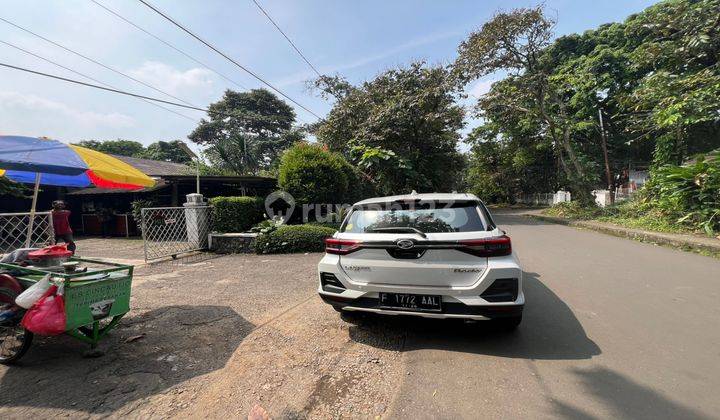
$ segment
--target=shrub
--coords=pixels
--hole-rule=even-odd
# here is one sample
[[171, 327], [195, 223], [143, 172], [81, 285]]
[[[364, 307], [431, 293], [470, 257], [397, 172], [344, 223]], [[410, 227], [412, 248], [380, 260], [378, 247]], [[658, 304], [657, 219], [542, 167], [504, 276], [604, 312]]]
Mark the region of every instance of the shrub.
[[585, 205], [578, 201], [571, 201], [569, 202], [562, 202], [554, 205], [543, 212], [551, 216], [582, 220], [587, 219], [591, 219], [603, 214], [603, 210], [595, 205]]
[[695, 229], [702, 230], [709, 235], [720, 230], [720, 159], [716, 158], [707, 159], [703, 156], [698, 156], [695, 163], [684, 166], [666, 165], [656, 170], [649, 185], [654, 205], [677, 223]]
[[333, 235], [336, 229], [321, 226], [305, 225], [284, 225], [269, 233], [259, 235], [256, 240], [255, 245], [255, 249], [258, 254], [272, 254], [287, 253], [310, 252], [323, 252], [325, 247], [324, 239]]
[[142, 209], [147, 208], [156, 207], [158, 203], [154, 200], [146, 199], [139, 199], [131, 202], [131, 212], [132, 216], [135, 221], [138, 230], [142, 231]]
[[254, 233], [260, 233], [264, 234], [269, 233], [275, 230], [284, 224], [284, 219], [277, 217], [270, 219], [266, 219], [258, 223], [249, 230]]
[[675, 223], [658, 209], [647, 196], [647, 189], [642, 189], [636, 193], [632, 198], [617, 203], [604, 209], [604, 216], [596, 218], [600, 221], [609, 222], [632, 228], [663, 232], [668, 232], [672, 233], [676, 232], [681, 233], [685, 232], [682, 227]]
[[209, 200], [210, 205], [213, 206], [213, 230], [219, 232], [243, 232], [247, 230], [255, 224], [263, 219], [264, 212], [262, 199], [258, 197], [216, 197]]
[[338, 230], [342, 222], [338, 221], [324, 221], [326, 222], [312, 221], [314, 222], [309, 222], [306, 224], [313, 226], [320, 226], [335, 229], [333, 230]]
[[303, 143], [298, 143], [286, 151], [283, 155], [280, 163], [278, 181], [279, 186], [293, 196], [298, 204], [304, 204], [343, 203], [352, 200], [357, 187], [356, 170], [341, 155], [327, 151], [322, 146]]

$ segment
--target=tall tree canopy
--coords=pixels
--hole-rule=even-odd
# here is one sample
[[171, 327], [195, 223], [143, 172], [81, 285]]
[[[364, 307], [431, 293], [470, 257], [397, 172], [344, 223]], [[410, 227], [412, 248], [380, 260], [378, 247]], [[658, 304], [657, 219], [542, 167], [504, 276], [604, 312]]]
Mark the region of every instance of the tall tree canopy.
[[[484, 125], [469, 136], [470, 143], [486, 142], [499, 143], [497, 147], [475, 147], [476, 153], [495, 152], [497, 160], [516, 162], [541, 150], [551, 150], [554, 159], [544, 159], [545, 169], [559, 171], [559, 177], [546, 177], [553, 185], [536, 186], [542, 193], [557, 187], [569, 187], [586, 198], [590, 189], [607, 186], [603, 169], [604, 160], [598, 113], [602, 113], [607, 135], [608, 165], [614, 182], [620, 181], [619, 172], [630, 162], [678, 163], [691, 154], [720, 147], [720, 69], [717, 64], [720, 47], [720, 0], [669, 0], [653, 6], [621, 23], [607, 24], [581, 34], [572, 34], [552, 40], [552, 21], [543, 14], [542, 8], [522, 9], [497, 15], [460, 45], [454, 72], [461, 85], [502, 70], [509, 75], [493, 85], [489, 93], [478, 101], [476, 110]], [[489, 175], [520, 175], [505, 164], [495, 171], [483, 165], [475, 167], [476, 171], [490, 171]], [[518, 185], [519, 191], [529, 192], [526, 186]], [[483, 162], [484, 157], [478, 156], [473, 162]], [[529, 161], [530, 166], [543, 162]]]
[[105, 141], [91, 140], [86, 140], [78, 142], [77, 145], [109, 154], [133, 157], [139, 157], [145, 150], [144, 146], [139, 142], [130, 140], [117, 139], [119, 140], [109, 140]]
[[148, 159], [186, 164], [190, 163], [192, 160], [191, 156], [181, 147], [182, 141], [180, 140], [175, 140], [170, 142], [160, 141], [150, 144], [143, 152], [140, 156]]
[[182, 140], [167, 141], [158, 141], [150, 144], [147, 148], [137, 141], [125, 140], [110, 140], [104, 141], [90, 140], [86, 140], [76, 143], [80, 146], [99, 151], [104, 153], [116, 155], [179, 163], [185, 164], [191, 162], [191, 157], [181, 148]]
[[193, 141], [201, 145], [207, 146], [206, 155], [215, 166], [241, 174], [246, 173], [258, 173], [259, 170], [268, 169], [276, 165], [281, 152], [303, 137], [303, 132], [292, 128], [296, 117], [293, 109], [274, 94], [264, 89], [255, 89], [248, 92], [238, 92], [227, 90], [221, 100], [210, 105], [210, 120], [203, 119], [189, 137]]
[[441, 67], [426, 66], [424, 62], [416, 62], [408, 66], [383, 72], [373, 80], [354, 86], [342, 79], [323, 77], [314, 83], [322, 92], [331, 94], [338, 99], [326, 119], [317, 125], [314, 131], [319, 141], [325, 144], [333, 151], [340, 152], [349, 160], [360, 167], [380, 193], [391, 193], [408, 192], [413, 189], [420, 191], [447, 191], [454, 187], [462, 161], [456, 149], [460, 136], [459, 131], [463, 126], [464, 111], [456, 102], [456, 92], [447, 71]]

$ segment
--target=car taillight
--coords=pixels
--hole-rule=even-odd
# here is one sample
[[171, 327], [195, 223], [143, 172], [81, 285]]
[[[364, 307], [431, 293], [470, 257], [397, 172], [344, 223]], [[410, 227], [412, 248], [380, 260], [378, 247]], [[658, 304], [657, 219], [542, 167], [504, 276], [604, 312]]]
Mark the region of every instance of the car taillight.
[[473, 240], [463, 240], [459, 241], [461, 246], [459, 250], [476, 256], [485, 257], [506, 256], [512, 254], [511, 239], [507, 236], [499, 236], [501, 237]]
[[327, 238], [325, 241], [326, 246], [325, 251], [330, 254], [345, 255], [355, 251], [360, 248], [361, 241], [357, 240], [338, 239], [332, 238]]

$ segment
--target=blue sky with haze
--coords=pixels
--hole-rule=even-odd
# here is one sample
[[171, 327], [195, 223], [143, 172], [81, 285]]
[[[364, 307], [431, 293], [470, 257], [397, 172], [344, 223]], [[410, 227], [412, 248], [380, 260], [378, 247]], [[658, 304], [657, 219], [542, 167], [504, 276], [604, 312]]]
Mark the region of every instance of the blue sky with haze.
[[[457, 45], [498, 10], [533, 5], [538, 2], [518, 1], [320, 1], [258, 0], [321, 72], [339, 73], [355, 83], [370, 79], [383, 70], [418, 59], [447, 65], [456, 55]], [[239, 89], [234, 85], [115, 17], [88, 0], [4, 0], [0, 16], [203, 108], [220, 97], [226, 88]], [[0, 133], [51, 137], [66, 141], [89, 139], [134, 139], [146, 144], [159, 140], [184, 139], [204, 114], [196, 111], [176, 110], [192, 119], [186, 119], [138, 100], [0, 68]], [[314, 74], [250, 0], [221, 1], [153, 0], [154, 4], [318, 114], [325, 115], [333, 105], [307, 90], [305, 83]], [[135, 0], [97, 0], [248, 88], [260, 88], [260, 83], [179, 30]], [[557, 16], [557, 35], [580, 32], [608, 22], [619, 21], [655, 2], [646, 0], [609, 0], [603, 1], [547, 0], [547, 11]], [[119, 88], [146, 95], [172, 99], [75, 56], [0, 21], [0, 40], [14, 44]], [[0, 61], [72, 78], [83, 78], [0, 43]], [[469, 85], [468, 90], [480, 95], [487, 90], [493, 77]], [[312, 122], [316, 118], [297, 108], [300, 121]]]

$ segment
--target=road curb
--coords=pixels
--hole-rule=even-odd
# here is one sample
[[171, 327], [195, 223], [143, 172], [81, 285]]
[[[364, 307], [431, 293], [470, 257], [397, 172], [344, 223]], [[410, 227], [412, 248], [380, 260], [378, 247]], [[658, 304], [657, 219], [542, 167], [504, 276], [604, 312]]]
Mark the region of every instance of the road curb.
[[610, 224], [590, 221], [574, 220], [557, 217], [538, 214], [524, 214], [524, 216], [539, 220], [562, 225], [587, 229], [614, 236], [627, 238], [643, 242], [656, 244], [692, 252], [700, 253], [704, 255], [710, 254], [716, 258], [720, 258], [720, 242], [716, 243], [712, 243], [712, 239], [693, 238], [688, 235], [679, 235], [645, 231], [639, 229], [627, 228]]

